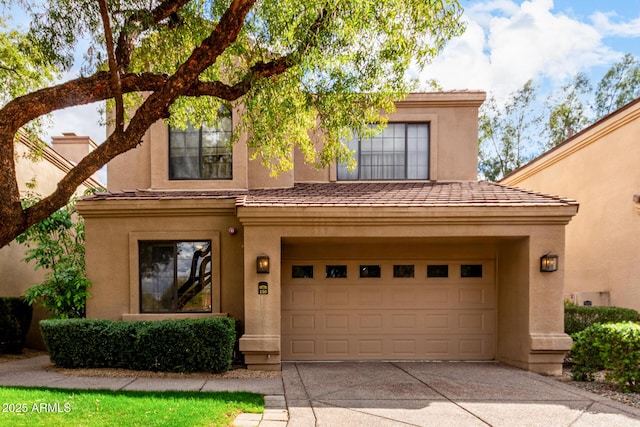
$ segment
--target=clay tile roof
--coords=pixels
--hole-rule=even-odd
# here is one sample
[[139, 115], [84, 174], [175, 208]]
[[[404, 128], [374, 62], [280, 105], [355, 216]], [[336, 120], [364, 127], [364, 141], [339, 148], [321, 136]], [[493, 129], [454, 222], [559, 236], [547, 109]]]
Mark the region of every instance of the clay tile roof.
[[202, 191], [171, 191], [137, 190], [101, 193], [86, 197], [85, 200], [151, 200], [174, 199], [235, 199], [237, 207], [298, 207], [366, 207], [370, 206], [383, 207], [420, 207], [489, 206], [493, 207], [506, 206], [563, 206], [578, 204], [574, 201], [555, 196], [547, 195], [489, 182], [468, 182], [383, 182], [299, 183], [290, 188], [270, 189]]
[[237, 206], [301, 206], [305, 207], [324, 206], [334, 206], [349, 207], [354, 206], [423, 207], [450, 206], [564, 206], [575, 203], [574, 201], [488, 182], [393, 182], [389, 183], [369, 182], [359, 182], [355, 183], [302, 183], [290, 188], [276, 189], [251, 190], [237, 200]]

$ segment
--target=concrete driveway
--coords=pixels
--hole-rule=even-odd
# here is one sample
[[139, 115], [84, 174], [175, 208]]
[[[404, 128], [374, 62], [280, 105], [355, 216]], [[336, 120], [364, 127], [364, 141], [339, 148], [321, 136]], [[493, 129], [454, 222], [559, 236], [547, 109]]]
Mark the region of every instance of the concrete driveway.
[[288, 427], [311, 426], [439, 426], [640, 426], [640, 411], [549, 378], [496, 363], [436, 362], [374, 362], [298, 363], [283, 363], [283, 381], [289, 416]]

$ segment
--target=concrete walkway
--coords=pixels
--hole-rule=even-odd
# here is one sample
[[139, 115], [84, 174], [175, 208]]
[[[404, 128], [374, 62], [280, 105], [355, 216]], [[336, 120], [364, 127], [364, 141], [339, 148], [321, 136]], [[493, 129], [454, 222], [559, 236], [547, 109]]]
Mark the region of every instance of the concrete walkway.
[[613, 401], [609, 399], [571, 386], [550, 378], [494, 363], [434, 362], [389, 362], [345, 363], [291, 363], [283, 365], [283, 378], [290, 421], [288, 426], [365, 426], [369, 427], [414, 426], [603, 426], [640, 426], [640, 410]]
[[265, 413], [261, 415], [243, 414], [234, 421], [235, 426], [252, 427], [379, 426], [591, 426], [640, 426], [640, 410], [632, 408], [546, 377], [494, 363], [432, 362], [377, 362], [283, 363], [282, 379], [219, 379], [113, 378], [68, 376], [45, 368], [50, 364], [47, 356], [0, 364], [0, 386], [35, 386], [63, 388], [160, 391], [165, 390], [208, 391], [250, 391], [265, 395]]

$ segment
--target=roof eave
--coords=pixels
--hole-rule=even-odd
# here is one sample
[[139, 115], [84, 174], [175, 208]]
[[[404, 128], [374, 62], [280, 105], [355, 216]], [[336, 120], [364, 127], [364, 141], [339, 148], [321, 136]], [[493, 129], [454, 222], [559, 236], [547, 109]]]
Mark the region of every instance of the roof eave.
[[535, 205], [525, 206], [506, 205], [492, 206], [453, 206], [421, 207], [395, 206], [391, 207], [379, 206], [320, 206], [316, 207], [304, 206], [238, 206], [237, 215], [243, 224], [260, 225], [308, 225], [330, 224], [335, 225], [372, 225], [413, 224], [417, 225], [438, 224], [512, 225], [519, 224], [555, 224], [566, 225], [578, 211], [578, 205], [566, 203], [548, 206]]

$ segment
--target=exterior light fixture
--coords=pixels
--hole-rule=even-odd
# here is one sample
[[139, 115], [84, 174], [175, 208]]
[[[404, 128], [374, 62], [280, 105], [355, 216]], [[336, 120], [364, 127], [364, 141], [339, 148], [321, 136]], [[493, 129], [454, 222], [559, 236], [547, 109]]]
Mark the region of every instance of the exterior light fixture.
[[540, 272], [555, 272], [558, 268], [558, 255], [550, 254], [549, 253], [544, 255], [540, 258]]
[[258, 256], [256, 260], [257, 264], [257, 270], [256, 270], [258, 274], [262, 274], [269, 273], [270, 267], [269, 257], [268, 256], [262, 255], [263, 256]]

